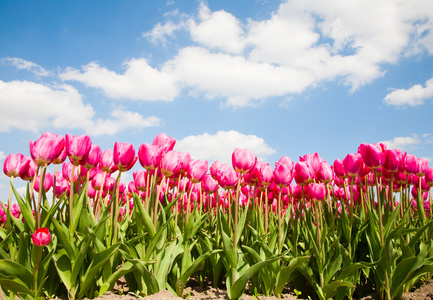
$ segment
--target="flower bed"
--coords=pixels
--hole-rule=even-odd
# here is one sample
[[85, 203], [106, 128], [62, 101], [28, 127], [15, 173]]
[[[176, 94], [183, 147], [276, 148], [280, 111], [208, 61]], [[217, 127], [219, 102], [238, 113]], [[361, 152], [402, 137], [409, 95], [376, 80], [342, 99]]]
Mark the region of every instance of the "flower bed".
[[[193, 160], [188, 153], [174, 151], [175, 139], [163, 134], [158, 135], [151, 144], [143, 143], [136, 154], [134, 145], [115, 142], [114, 149], [102, 151], [98, 145], [92, 145], [90, 137], [45, 133], [35, 142], [30, 142], [30, 158], [20, 154], [11, 154], [5, 159], [4, 171], [11, 179], [11, 195], [0, 211], [0, 286], [11, 299], [17, 296], [23, 299], [50, 298], [65, 292], [73, 299], [95, 298], [111, 290], [119, 278], [125, 278], [130, 291], [137, 295], [152, 295], [166, 289], [183, 297], [185, 286], [192, 276], [215, 287], [224, 281], [229, 299], [239, 299], [247, 290], [253, 295], [272, 295], [280, 298], [288, 283], [301, 298], [329, 299], [361, 298], [374, 290], [387, 299], [399, 299], [402, 294], [431, 277], [433, 266], [431, 204], [430, 187], [433, 183], [433, 171], [425, 160], [379, 144], [361, 144], [356, 153], [352, 153], [330, 165], [316, 153], [303, 156], [296, 163], [284, 155], [274, 166], [258, 161], [254, 154], [245, 149], [234, 149], [231, 166], [221, 163]], [[143, 170], [133, 172], [133, 180], [126, 186], [120, 180], [123, 173], [130, 171], [138, 160]], [[16, 178], [27, 181], [27, 193], [21, 196], [15, 189], [12, 181]], [[56, 166], [53, 175], [47, 171], [50, 164]], [[53, 190], [53, 198], [47, 199], [48, 190]], [[12, 205], [12, 194], [17, 204]]]

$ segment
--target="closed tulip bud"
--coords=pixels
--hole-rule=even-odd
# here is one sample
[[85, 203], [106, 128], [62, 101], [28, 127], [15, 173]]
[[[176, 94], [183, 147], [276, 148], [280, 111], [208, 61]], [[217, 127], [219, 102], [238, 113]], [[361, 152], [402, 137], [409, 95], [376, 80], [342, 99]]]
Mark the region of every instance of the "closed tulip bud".
[[382, 166], [384, 162], [384, 153], [386, 149], [386, 147], [383, 143], [377, 144], [379, 143], [367, 144], [363, 143], [358, 147], [358, 151], [361, 155], [366, 166], [370, 168], [374, 169], [382, 167]]
[[32, 181], [36, 173], [38, 167], [34, 161], [29, 157], [24, 157], [24, 160], [29, 163], [23, 163], [21, 166], [22, 168], [20, 172], [20, 178], [25, 181]]
[[402, 155], [401, 151], [397, 149], [387, 149], [384, 154], [385, 158], [383, 167], [386, 171], [391, 172], [396, 172], [399, 170], [400, 162]]
[[52, 133], [46, 132], [35, 142], [30, 141], [29, 146], [30, 144], [30, 153], [32, 158], [38, 166], [45, 166], [51, 164], [53, 160], [57, 158], [61, 153], [65, 145], [65, 141], [63, 137]]
[[257, 159], [255, 155], [251, 152], [249, 150], [236, 148], [232, 154], [232, 163], [233, 167], [237, 172], [242, 173], [249, 173], [254, 167], [257, 161]]
[[111, 194], [112, 193], [113, 193], [116, 186], [116, 179], [112, 177], [108, 177], [105, 179], [104, 186], [104, 191]]
[[425, 181], [427, 185], [432, 186], [433, 186], [433, 168], [429, 168], [426, 174], [425, 175]]
[[[259, 181], [262, 186], [267, 186], [271, 184], [273, 180], [274, 175], [274, 171], [273, 171], [271, 166], [270, 165], [266, 163], [267, 164], [263, 164], [259, 170]], [[292, 177], [293, 179], [293, 175], [292, 173]]]
[[307, 162], [305, 160], [304, 162], [300, 162], [296, 163], [294, 171], [294, 176], [295, 180], [298, 185], [305, 185], [309, 183], [313, 180], [313, 176], [314, 172]]
[[300, 161], [307, 161], [310, 166], [314, 171], [314, 173], [316, 173], [320, 170], [320, 166], [323, 161], [323, 159], [319, 156], [317, 152], [313, 154], [307, 154], [302, 157], [300, 157]]
[[192, 159], [189, 163], [187, 169], [188, 177], [192, 182], [197, 183], [202, 181], [208, 170], [208, 162], [205, 160], [201, 161]]
[[117, 166], [114, 164], [113, 157], [113, 152], [111, 149], [107, 149], [102, 153], [101, 158], [99, 164], [99, 168], [104, 172], [111, 173], [109, 174], [113, 173], [118, 170]]
[[[53, 183], [53, 176], [49, 173], [47, 171], [43, 180], [44, 191], [47, 192], [52, 187]], [[36, 177], [36, 178], [34, 186], [35, 191], [39, 193], [40, 191], [40, 187], [41, 175], [40, 175]]]
[[139, 161], [143, 168], [147, 169], [148, 170], [156, 169], [159, 165], [161, 159], [162, 151], [164, 149], [161, 148], [157, 145], [153, 145], [146, 143], [142, 143], [144, 144], [141, 144], [138, 151], [138, 155]]
[[135, 163], [138, 157], [135, 156], [135, 149], [133, 145], [128, 143], [123, 143], [115, 142], [113, 154], [113, 161], [114, 163], [117, 167], [119, 171], [123, 172], [127, 171], [131, 169]]
[[202, 186], [205, 192], [209, 194], [215, 193], [217, 189], [218, 183], [215, 179], [214, 180], [210, 174], [206, 174], [202, 182]]
[[333, 172], [331, 167], [326, 161], [322, 161], [324, 162], [321, 162], [319, 170], [317, 173], [317, 177], [319, 181], [326, 184], [331, 182], [333, 178]]
[[3, 170], [5, 174], [9, 177], [18, 177], [22, 175], [29, 163], [29, 159], [28, 161], [23, 154], [19, 153], [20, 154], [9, 154], [6, 158], [4, 162]]
[[73, 167], [72, 163], [66, 162], [62, 164], [62, 172], [63, 178], [69, 181], [70, 182], [78, 182], [79, 178], [79, 170], [80, 169], [76, 168], [74, 170], [73, 178], [71, 180], [72, 167]]
[[83, 163], [87, 155], [91, 148], [92, 141], [88, 135], [74, 136], [69, 135], [71, 134], [66, 134], [65, 138], [66, 144], [66, 155], [69, 157], [70, 161], [76, 165]]
[[100, 146], [95, 144], [96, 145], [91, 145], [90, 151], [88, 153], [84, 162], [84, 167], [91, 169], [95, 168], [99, 163], [102, 155], [102, 152]]
[[324, 199], [326, 195], [326, 188], [324, 184], [318, 183], [314, 183], [309, 185], [307, 190], [311, 200], [318, 201], [320, 201]]
[[178, 173], [181, 167], [180, 156], [178, 152], [172, 150], [164, 154], [165, 155], [161, 158], [160, 165], [160, 169], [163, 174], [167, 177], [169, 178], [175, 174], [179, 174]]
[[344, 165], [343, 160], [337, 159], [334, 162], [333, 166], [334, 172], [335, 174], [338, 178], [343, 179], [347, 178], [348, 176], [344, 167]]
[[238, 174], [235, 170], [231, 169], [228, 169], [222, 173], [220, 178], [218, 181], [221, 187], [227, 190], [228, 189], [234, 190], [237, 184], [238, 180], [239, 179]]
[[147, 175], [147, 171], [145, 170], [137, 170], [139, 171], [134, 171], [133, 174], [134, 184], [137, 190], [141, 191], [145, 191], [146, 189]]
[[[354, 153], [352, 154], [348, 154], [343, 161], [344, 169], [346, 173], [349, 177], [359, 177], [361, 172], [363, 168], [364, 163], [362, 159], [362, 157], [360, 153]], [[335, 169], [335, 164], [334, 167]]]
[[51, 235], [48, 228], [39, 228], [37, 229], [36, 229], [35, 233], [31, 235], [32, 239], [34, 245], [39, 246], [45, 246], [49, 244], [51, 240]]
[[279, 186], [280, 187], [286, 187], [290, 184], [293, 179], [294, 174], [293, 173], [293, 169], [290, 165], [281, 163], [277, 163], [274, 171], [273, 172], [273, 178], [275, 185]]
[[186, 171], [187, 173], [188, 166], [191, 160], [191, 156], [189, 152], [178, 152], [180, 158], [180, 162], [181, 166], [178, 172], [179, 173], [184, 174]]
[[65, 161], [67, 156], [66, 155], [66, 147], [64, 147], [62, 151], [60, 153], [52, 162], [53, 164], [57, 164], [57, 165], [61, 164]]
[[175, 145], [176, 141], [177, 140], [173, 138], [169, 136], [168, 136], [164, 133], [159, 133], [154, 139], [152, 143], [152, 145], [156, 145], [161, 148], [162, 154], [164, 154], [170, 151], [172, 151]]

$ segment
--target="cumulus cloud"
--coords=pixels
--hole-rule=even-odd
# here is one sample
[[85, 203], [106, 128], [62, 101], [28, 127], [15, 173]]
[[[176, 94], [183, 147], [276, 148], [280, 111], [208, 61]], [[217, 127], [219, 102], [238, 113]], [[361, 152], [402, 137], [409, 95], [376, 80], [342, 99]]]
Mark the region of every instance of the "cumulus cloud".
[[2, 151], [0, 151], [0, 161], [1, 161], [6, 158], [6, 156], [4, 152]]
[[207, 133], [201, 135], [184, 137], [185, 138], [176, 142], [175, 150], [190, 153], [193, 159], [208, 160], [210, 163], [217, 160], [221, 162], [231, 164], [231, 157], [235, 148], [242, 148], [251, 151], [262, 161], [266, 161], [266, 157], [270, 156], [276, 152], [275, 150], [265, 143], [264, 139], [253, 135], [246, 135], [236, 131], [232, 130], [230, 131], [219, 131], [214, 135]]
[[65, 84], [54, 86], [45, 85], [27, 81], [17, 81], [5, 82], [0, 80], [0, 101], [2, 108], [0, 111], [0, 132], [7, 132], [14, 128], [28, 131], [37, 132], [47, 127], [60, 128], [79, 128], [93, 135], [114, 134], [122, 130], [129, 128], [142, 128], [150, 126], [157, 126], [160, 120], [155, 117], [145, 118], [137, 113], [124, 110], [116, 110], [111, 113], [111, 119], [100, 119], [94, 120], [95, 113], [91, 105], [83, 103], [81, 96], [75, 88], [69, 85]]
[[6, 58], [2, 58], [1, 63], [7, 65], [11, 65], [15, 67], [20, 70], [26, 70], [31, 72], [38, 76], [49, 76], [50, 72], [46, 71], [44, 68], [37, 64], [33, 62], [28, 61], [21, 58], [13, 57], [4, 57]]
[[183, 23], [177, 24], [176, 24], [172, 21], [170, 20], [164, 24], [158, 23], [153, 27], [151, 31], [144, 33], [142, 33], [142, 37], [148, 39], [152, 44], [156, 45], [160, 43], [165, 46], [166, 45], [168, 41], [168, 37], [169, 37], [173, 38], [175, 32], [183, 28], [184, 24]]
[[115, 99], [124, 99], [153, 101], [158, 100], [171, 101], [179, 94], [179, 88], [175, 80], [169, 73], [160, 71], [152, 67], [148, 64], [147, 60], [143, 58], [132, 59], [124, 63], [125, 73], [119, 74], [106, 68], [101, 66], [96, 62], [92, 62], [83, 67], [83, 72], [74, 68], [68, 68], [59, 75], [62, 80], [73, 80], [78, 81], [90, 87], [101, 89], [106, 96]]
[[397, 106], [403, 106], [407, 105], [411, 106], [415, 106], [423, 104], [427, 100], [431, 99], [433, 96], [433, 78], [426, 81], [425, 86], [418, 84], [414, 85], [408, 89], [397, 89], [386, 95], [384, 100], [387, 104]]
[[419, 148], [426, 144], [430, 144], [433, 142], [432, 139], [432, 135], [430, 134], [424, 134], [420, 136], [416, 134], [412, 134], [411, 136], [400, 137], [396, 137], [391, 140], [382, 141], [379, 143], [384, 143], [387, 147], [389, 149], [399, 149], [404, 152], [405, 151], [410, 152], [414, 151]]

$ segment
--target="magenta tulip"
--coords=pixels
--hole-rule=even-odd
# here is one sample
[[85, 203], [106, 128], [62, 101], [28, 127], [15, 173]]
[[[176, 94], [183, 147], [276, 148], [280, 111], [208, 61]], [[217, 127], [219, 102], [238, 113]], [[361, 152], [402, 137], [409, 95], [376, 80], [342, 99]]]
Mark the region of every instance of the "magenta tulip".
[[93, 144], [95, 145], [91, 145], [91, 147], [87, 155], [83, 164], [87, 169], [93, 169], [99, 164], [102, 154], [102, 153], [101, 149], [99, 145]]
[[320, 165], [319, 170], [317, 173], [317, 177], [320, 182], [327, 184], [331, 182], [333, 178], [333, 172], [331, 167], [326, 161], [322, 161]]
[[111, 173], [109, 174], [113, 173], [118, 170], [117, 166], [114, 164], [113, 157], [113, 152], [111, 149], [107, 149], [102, 153], [101, 158], [99, 164], [99, 168], [104, 172]]
[[218, 182], [209, 174], [205, 174], [205, 176], [202, 182], [202, 186], [205, 192], [209, 194], [216, 192], [218, 184]]
[[390, 172], [395, 172], [399, 171], [400, 163], [401, 157], [402, 159], [402, 154], [400, 150], [396, 149], [386, 149], [384, 155], [385, 155], [383, 168], [387, 171]]
[[164, 174], [166, 178], [167, 177], [169, 178], [174, 175], [178, 173], [181, 167], [181, 158], [178, 152], [172, 150], [166, 153], [165, 154], [161, 159], [160, 164], [160, 169], [163, 175]]
[[307, 162], [303, 161], [304, 162], [300, 162], [296, 163], [294, 170], [294, 176], [295, 180], [298, 185], [305, 185], [309, 183], [313, 180], [313, 176], [314, 172]]
[[[347, 175], [348, 176], [353, 178], [354, 177], [360, 177], [360, 175], [362, 171], [364, 163], [362, 159], [362, 157], [360, 153], [350, 153], [345, 157], [343, 161], [344, 169]], [[335, 169], [335, 164], [334, 167]]]
[[135, 186], [135, 188], [139, 191], [146, 191], [146, 184], [147, 174], [147, 170], [139, 170], [133, 172], [133, 177], [134, 181], [133, 182]]
[[29, 162], [27, 163], [22, 163], [21, 167], [22, 167], [21, 171], [20, 172], [20, 178], [25, 181], [32, 181], [36, 173], [38, 167], [34, 161], [29, 157], [24, 157], [24, 161]]
[[262, 186], [268, 186], [272, 183], [274, 176], [274, 172], [271, 166], [267, 163], [264, 163], [259, 170], [259, 181]]
[[5, 174], [9, 177], [20, 177], [28, 166], [29, 162], [23, 154], [19, 153], [20, 154], [9, 154], [6, 158], [4, 162], [3, 170]]
[[67, 156], [66, 155], [66, 147], [64, 147], [62, 151], [60, 153], [52, 162], [54, 164], [61, 164], [65, 161]]
[[326, 195], [326, 188], [324, 184], [318, 183], [314, 183], [309, 185], [307, 190], [311, 200], [318, 201], [320, 201], [324, 199]]
[[427, 185], [432, 186], [433, 186], [433, 168], [429, 168], [426, 174], [425, 175], [425, 181]]
[[91, 148], [92, 141], [88, 135], [74, 136], [69, 135], [71, 134], [66, 134], [65, 138], [66, 142], [66, 154], [69, 158], [72, 163], [76, 165], [81, 164], [86, 157]]
[[139, 161], [143, 168], [144, 168], [148, 170], [156, 169], [159, 165], [161, 158], [163, 149], [161, 148], [157, 145], [151, 145], [147, 143], [142, 143], [144, 144], [141, 144], [138, 151], [138, 155]]
[[428, 172], [429, 166], [428, 161], [422, 158], [418, 158], [414, 155], [410, 155], [408, 154], [406, 158], [406, 172], [409, 174], [414, 174], [418, 176], [418, 177], [422, 177]]
[[115, 142], [113, 154], [113, 161], [115, 165], [116, 165], [119, 171], [124, 172], [130, 170], [134, 165], [138, 157], [135, 156], [135, 149], [133, 145], [128, 143], [123, 143]]
[[[69, 162], [64, 162], [62, 166], [62, 172], [63, 178], [72, 183], [71, 176], [73, 164]], [[76, 168], [74, 169], [73, 182], [78, 182], [79, 178], [79, 172], [78, 168]]]
[[222, 188], [227, 190], [229, 189], [233, 190], [235, 189], [239, 179], [238, 173], [234, 170], [233, 169], [229, 169], [227, 170], [226, 170], [222, 173], [219, 179], [217, 179], [219, 183]]
[[187, 167], [187, 171], [188, 177], [192, 182], [197, 183], [202, 181], [208, 170], [208, 162], [205, 160], [201, 161], [192, 159], [189, 163]]
[[275, 185], [279, 186], [280, 187], [286, 187], [290, 184], [293, 179], [294, 175], [293, 172], [293, 168], [291, 165], [282, 163], [277, 163], [274, 171], [273, 172], [273, 178]]
[[232, 154], [232, 163], [233, 167], [237, 172], [245, 174], [245, 173], [249, 173], [254, 167], [257, 161], [257, 159], [255, 155], [251, 152], [249, 150], [236, 148]]
[[[53, 184], [53, 175], [49, 174], [51, 173], [46, 172], [43, 180], [43, 184], [44, 190], [45, 192], [49, 191]], [[35, 191], [39, 193], [40, 191], [40, 185], [41, 175], [40, 175], [36, 177], [34, 187]]]
[[348, 177], [348, 176], [344, 167], [344, 163], [343, 160], [339, 159], [337, 159], [334, 161], [333, 168], [334, 172], [337, 178], [344, 179]]
[[38, 166], [46, 166], [52, 163], [52, 161], [58, 157], [61, 153], [65, 146], [65, 141], [63, 137], [56, 134], [48, 133], [50, 132], [45, 132], [38, 140], [34, 142], [30, 141], [29, 145], [30, 147], [30, 153], [32, 158]]
[[379, 168], [383, 165], [384, 161], [384, 153], [386, 149], [386, 147], [383, 143], [377, 144], [379, 143], [367, 144], [363, 143], [358, 147], [358, 151], [361, 155], [366, 166], [373, 169]]
[[49, 229], [45, 228], [39, 228], [37, 229], [36, 229], [35, 233], [31, 235], [32, 239], [34, 245], [39, 246], [45, 246], [49, 244], [51, 240], [51, 235]]
[[173, 138], [169, 136], [168, 136], [164, 133], [159, 133], [154, 139], [152, 143], [152, 145], [155, 145], [161, 148], [162, 154], [164, 154], [170, 151], [172, 151], [175, 145], [176, 141], [177, 140]]

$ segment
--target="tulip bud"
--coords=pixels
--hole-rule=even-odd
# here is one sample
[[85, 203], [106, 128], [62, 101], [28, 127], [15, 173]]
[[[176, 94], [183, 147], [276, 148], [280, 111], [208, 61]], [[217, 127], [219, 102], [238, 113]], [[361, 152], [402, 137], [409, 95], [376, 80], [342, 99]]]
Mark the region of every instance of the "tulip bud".
[[46, 228], [38, 228], [40, 229], [36, 229], [35, 233], [31, 235], [32, 239], [34, 245], [39, 246], [45, 246], [49, 244], [51, 239], [51, 235], [48, 229]]

